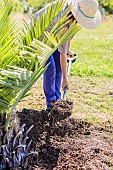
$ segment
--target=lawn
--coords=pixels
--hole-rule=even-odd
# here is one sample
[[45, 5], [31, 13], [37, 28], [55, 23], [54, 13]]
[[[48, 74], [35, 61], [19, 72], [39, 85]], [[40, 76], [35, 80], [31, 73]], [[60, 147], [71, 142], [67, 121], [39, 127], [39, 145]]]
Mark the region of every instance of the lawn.
[[77, 33], [73, 39], [71, 44], [71, 48], [74, 52], [78, 54], [78, 59], [77, 63], [73, 66], [72, 73], [72, 75], [78, 75], [83, 77], [90, 76], [109, 77], [113, 77], [113, 21], [111, 20], [107, 22], [103, 22], [97, 29], [92, 30], [88, 30], [83, 28]]

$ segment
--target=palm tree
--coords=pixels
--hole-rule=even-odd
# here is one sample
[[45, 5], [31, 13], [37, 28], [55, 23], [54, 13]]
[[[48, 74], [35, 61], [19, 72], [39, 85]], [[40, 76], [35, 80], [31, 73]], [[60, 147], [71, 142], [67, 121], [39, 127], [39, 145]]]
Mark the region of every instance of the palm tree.
[[[58, 14], [62, 9], [65, 1], [59, 0], [55, 3], [51, 3], [47, 11], [44, 12], [41, 17], [37, 19], [36, 24], [33, 20], [30, 25], [25, 23], [25, 28], [21, 30], [18, 29], [16, 22], [11, 19], [11, 14], [13, 6], [11, 0], [5, 0], [7, 1], [2, 0], [0, 6], [0, 118], [2, 121], [0, 122], [1, 134], [0, 133], [1, 138], [0, 145], [1, 159], [5, 164], [2, 165], [6, 167], [6, 162], [9, 166], [14, 168], [14, 166], [19, 167], [22, 162], [29, 154], [26, 150], [27, 146], [23, 144], [23, 139], [20, 144], [18, 137], [23, 131], [23, 126], [19, 131], [16, 137], [11, 137], [13, 133], [12, 126], [13, 126], [10, 120], [11, 115], [19, 101], [21, 101], [27, 94], [30, 89], [34, 84], [40, 77], [48, 66], [44, 67], [45, 63], [50, 55], [62, 44], [76, 33], [81, 27], [74, 22], [68, 30], [64, 30], [64, 26], [68, 21], [66, 23], [67, 17], [68, 12], [69, 13], [70, 9], [68, 8], [65, 13], [60, 19], [58, 23], [55, 24], [53, 28], [50, 29], [50, 25]], [[8, 160], [8, 157], [12, 158], [9, 155], [9, 149], [12, 150], [13, 155], [15, 147], [19, 149], [20, 154], [13, 156], [13, 160]], [[28, 65], [21, 65], [21, 60], [23, 63], [24, 59]], [[14, 145], [16, 139], [18, 140], [17, 145]], [[13, 163], [8, 164], [8, 161]], [[13, 145], [9, 145], [12, 143]], [[21, 153], [24, 152], [24, 154]]]

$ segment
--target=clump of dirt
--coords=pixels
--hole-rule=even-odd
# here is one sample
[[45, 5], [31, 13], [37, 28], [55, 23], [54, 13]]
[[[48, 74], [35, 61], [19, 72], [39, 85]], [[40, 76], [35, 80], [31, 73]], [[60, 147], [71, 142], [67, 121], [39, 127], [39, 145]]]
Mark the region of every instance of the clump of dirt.
[[17, 112], [17, 115], [20, 121], [20, 125], [26, 122], [26, 128], [29, 128], [34, 123], [34, 127], [29, 134], [30, 139], [32, 139], [33, 143], [32, 147], [39, 153], [38, 157], [33, 157], [31, 161], [31, 169], [38, 170], [100, 170], [108, 170], [109, 168], [113, 169], [113, 139], [106, 137], [108, 134], [112, 136], [113, 132], [113, 128], [109, 125], [109, 131], [104, 128], [98, 128], [94, 126], [88, 122], [80, 119], [75, 119], [70, 116], [72, 109], [72, 103], [65, 101], [60, 101], [55, 103], [53, 108], [51, 112], [32, 110], [24, 109], [20, 112]]
[[59, 100], [53, 103], [53, 107], [51, 111], [50, 110], [50, 114], [49, 114], [52, 120], [52, 122], [57, 122], [65, 119], [71, 115], [73, 106], [73, 102], [69, 101], [65, 100], [67, 101], [63, 100]]

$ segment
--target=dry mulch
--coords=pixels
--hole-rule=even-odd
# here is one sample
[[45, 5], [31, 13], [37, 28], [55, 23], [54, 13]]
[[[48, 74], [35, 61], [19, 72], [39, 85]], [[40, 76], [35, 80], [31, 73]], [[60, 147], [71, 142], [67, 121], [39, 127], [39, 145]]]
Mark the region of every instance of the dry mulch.
[[72, 108], [72, 102], [60, 100], [54, 104], [53, 108], [51, 112], [32, 110], [24, 109], [16, 114], [19, 119], [20, 126], [25, 122], [28, 129], [32, 124], [35, 127], [31, 131], [29, 135], [30, 139], [33, 141], [32, 145], [33, 149], [38, 151], [39, 154], [38, 157], [34, 157], [30, 160], [31, 164], [30, 170], [41, 170], [113, 170], [113, 129], [110, 124], [97, 127], [88, 122], [81, 119], [74, 119], [71, 114]]

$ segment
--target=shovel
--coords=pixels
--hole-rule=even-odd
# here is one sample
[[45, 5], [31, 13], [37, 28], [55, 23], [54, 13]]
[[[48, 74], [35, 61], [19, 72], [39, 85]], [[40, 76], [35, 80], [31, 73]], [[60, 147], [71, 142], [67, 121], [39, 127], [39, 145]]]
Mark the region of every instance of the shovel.
[[[67, 77], [69, 78], [70, 77], [70, 73], [72, 64], [73, 63], [75, 62], [77, 58], [77, 53], [76, 55], [75, 53], [73, 58], [67, 58], [67, 64], [68, 62], [67, 71]], [[64, 87], [62, 98], [64, 100], [66, 100], [66, 97], [67, 89], [68, 88]]]

